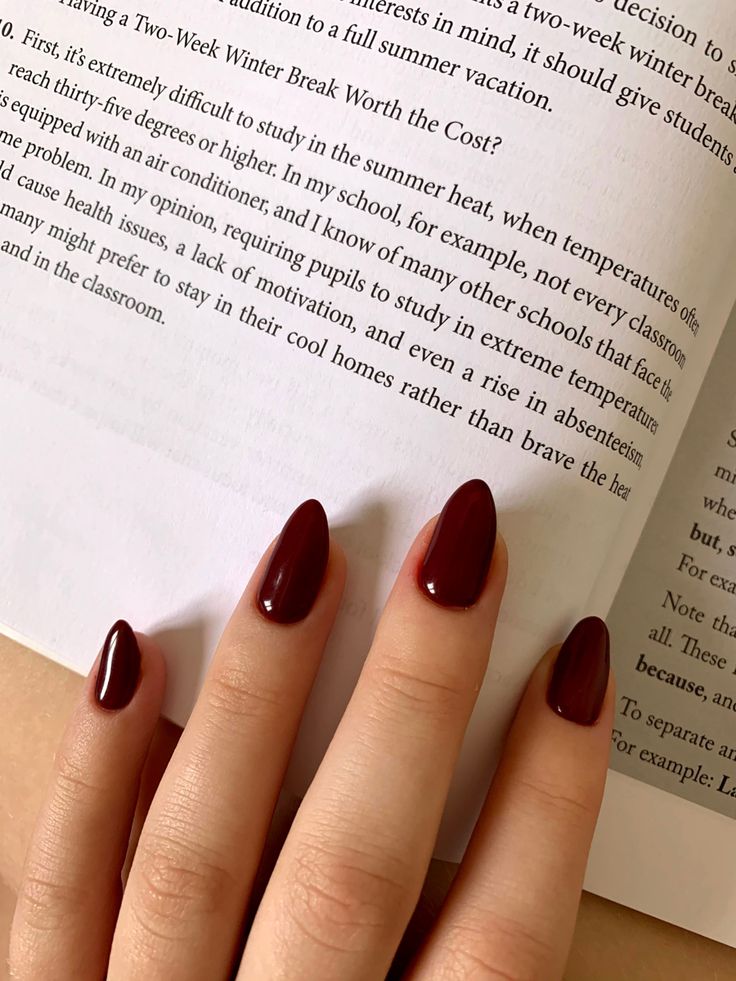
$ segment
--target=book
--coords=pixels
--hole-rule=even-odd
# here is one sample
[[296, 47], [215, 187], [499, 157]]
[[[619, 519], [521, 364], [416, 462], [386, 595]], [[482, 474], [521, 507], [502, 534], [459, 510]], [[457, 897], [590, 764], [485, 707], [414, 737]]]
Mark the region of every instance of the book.
[[510, 718], [533, 664], [583, 614], [609, 617], [619, 686], [610, 778], [586, 884], [593, 891], [727, 943], [736, 944], [736, 735], [736, 317], [727, 325], [736, 300], [736, 18], [730, 3], [539, 0], [405, 0], [209, 0], [126, 7], [82, 0], [30, 4], [5, 0], [0, 21], [0, 396], [4, 457], [0, 496], [0, 620], [7, 632], [79, 672], [88, 671], [108, 624], [122, 616], [160, 639], [171, 662], [166, 714], [184, 724], [219, 631], [259, 554], [297, 503], [313, 495], [323, 502], [352, 568], [348, 590], [304, 723], [286, 789], [299, 794], [314, 771], [351, 690], [393, 575], [414, 532], [463, 480], [482, 476], [494, 491], [511, 557], [510, 580], [488, 677], [470, 727], [438, 843], [439, 857], [458, 859], [487, 788]]

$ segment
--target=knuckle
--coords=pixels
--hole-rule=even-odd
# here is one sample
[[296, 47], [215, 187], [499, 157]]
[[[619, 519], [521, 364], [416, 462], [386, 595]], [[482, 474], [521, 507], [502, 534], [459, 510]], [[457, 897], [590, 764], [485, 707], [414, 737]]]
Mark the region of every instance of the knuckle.
[[443, 939], [439, 962], [443, 965], [436, 981], [521, 981], [544, 976], [540, 972], [556, 962], [555, 953], [550, 945], [516, 919], [490, 913], [477, 912], [475, 918], [452, 925]]
[[342, 953], [354, 953], [371, 949], [377, 935], [386, 931], [395, 920], [397, 909], [402, 909], [408, 894], [405, 875], [397, 868], [387, 868], [379, 856], [353, 846], [338, 846], [316, 839], [300, 842], [293, 859], [291, 888], [287, 891], [287, 914], [301, 935], [317, 946]]
[[70, 915], [82, 905], [88, 895], [82, 886], [65, 881], [51, 869], [36, 866], [25, 875], [21, 883], [18, 894], [17, 907], [22, 924], [33, 931], [44, 933], [59, 931], [65, 926]]
[[472, 684], [458, 672], [447, 669], [432, 669], [415, 664], [408, 664], [403, 661], [388, 660], [375, 669], [374, 675], [378, 697], [382, 704], [391, 710], [402, 714], [407, 711], [426, 714], [437, 720], [456, 717], [459, 711], [467, 706], [472, 690]]
[[212, 670], [206, 686], [206, 696], [208, 708], [218, 719], [237, 724], [249, 721], [271, 721], [279, 717], [283, 709], [283, 702], [276, 691], [270, 689], [255, 678], [253, 672], [246, 667], [237, 665], [239, 660], [241, 664], [247, 659], [238, 657], [237, 652], [231, 663]]
[[537, 779], [532, 780], [519, 777], [518, 784], [521, 793], [527, 802], [530, 810], [544, 813], [548, 818], [575, 828], [583, 828], [596, 820], [597, 810], [581, 788], [564, 787]]
[[98, 797], [103, 789], [89, 779], [88, 768], [83, 762], [70, 753], [62, 750], [57, 753], [55, 760], [55, 781], [56, 803], [63, 806], [76, 805]]
[[155, 838], [140, 843], [136, 860], [138, 881], [134, 899], [136, 918], [148, 933], [159, 939], [181, 939], [191, 928], [191, 920], [216, 916], [226, 904], [235, 884], [233, 876], [226, 866], [194, 845]]

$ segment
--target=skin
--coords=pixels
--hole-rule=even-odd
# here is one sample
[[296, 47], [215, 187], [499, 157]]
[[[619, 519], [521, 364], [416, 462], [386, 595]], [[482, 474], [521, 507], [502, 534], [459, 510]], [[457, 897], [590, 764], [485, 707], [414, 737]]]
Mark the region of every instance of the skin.
[[[20, 890], [9, 959], [16, 978], [101, 978], [110, 956], [109, 978], [224, 977], [239, 948], [239, 934], [278, 787], [301, 711], [341, 594], [345, 561], [334, 542], [326, 581], [315, 608], [304, 623], [286, 628], [269, 624], [255, 611], [254, 596], [266, 556], [227, 627], [194, 714], [182, 737], [157, 719], [165, 681], [159, 652], [141, 637], [143, 675], [133, 702], [120, 713], [105, 713], [93, 702], [94, 668], [78, 695], [78, 681], [52, 667], [60, 701], [77, 698], [51, 772], [30, 775], [49, 783], [23, 873], [14, 834], [38, 808], [32, 792], [18, 821], [3, 821], [4, 878]], [[294, 823], [264, 892], [241, 963], [239, 978], [381, 978], [388, 970], [420, 893], [457, 750], [482, 677], [505, 578], [505, 548], [499, 547], [483, 596], [470, 611], [442, 611], [417, 590], [415, 571], [432, 533], [431, 523], [418, 537], [399, 575], [362, 677], [335, 739]], [[605, 779], [613, 706], [612, 684], [598, 724], [588, 729], [565, 721], [550, 711], [544, 698], [554, 652], [535, 671], [509, 737], [507, 750], [467, 857], [440, 915], [414, 960], [404, 955], [404, 977], [417, 981], [450, 977], [562, 978], [575, 921], [585, 863]], [[44, 731], [45, 720], [26, 715], [27, 728]], [[123, 867], [130, 869], [124, 897], [118, 881]], [[34, 679], [26, 677], [25, 696], [33, 703]]]
[[[5, 961], [23, 861], [52, 768], [55, 753], [84, 681], [73, 673], [0, 635], [0, 713], [6, 724], [0, 754], [0, 949], [3, 953], [0, 974], [2, 981], [10, 978]], [[570, 981], [619, 981], [624, 977], [633, 981], [712, 981], [732, 975], [736, 956], [732, 950], [662, 922], [588, 894], [583, 894], [565, 980]], [[456, 871], [455, 865], [432, 862], [420, 905], [412, 925], [410, 942], [430, 929]], [[161, 772], [178, 738], [179, 729], [165, 721], [160, 721], [151, 758], [158, 763], [152, 769]]]

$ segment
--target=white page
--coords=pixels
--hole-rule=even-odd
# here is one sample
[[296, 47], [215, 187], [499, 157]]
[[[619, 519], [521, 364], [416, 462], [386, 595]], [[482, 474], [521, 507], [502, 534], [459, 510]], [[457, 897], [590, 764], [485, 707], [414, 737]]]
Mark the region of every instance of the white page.
[[[169, 715], [183, 722], [219, 629], [259, 553], [300, 499], [320, 497], [352, 562], [349, 592], [297, 755], [295, 787], [312, 771], [360, 666], [378, 610], [410, 537], [462, 479], [482, 475], [493, 486], [512, 557], [512, 575], [492, 668], [472, 726], [439, 849], [456, 855], [490, 775], [501, 734], [532, 663], [582, 612], [606, 612], [613, 588], [599, 590], [594, 610], [586, 602], [622, 529], [637, 535], [734, 299], [734, 175], [727, 148], [731, 122], [688, 88], [630, 61], [628, 44], [636, 42], [728, 91], [728, 58], [716, 65], [702, 50], [710, 36], [726, 51], [736, 46], [728, 5], [697, 13], [680, 2], [665, 32], [599, 3], [585, 5], [585, 20], [621, 38], [622, 54], [573, 38], [570, 28], [479, 5], [462, 5], [448, 34], [432, 28], [439, 7], [416, 5], [427, 26], [327, 2], [280, 7], [298, 26], [218, 2], [166, 8], [144, 1], [126, 25], [57, 3], [31, 12], [16, 0], [3, 8], [13, 33], [0, 47], [4, 76], [0, 246], [4, 315], [0, 343], [5, 476], [0, 491], [0, 539], [9, 558], [0, 574], [0, 618], [14, 633], [79, 671], [87, 670], [108, 624], [121, 615], [161, 638], [170, 656]], [[379, 53], [383, 41], [414, 47], [458, 66], [452, 77]], [[624, 456], [555, 423], [554, 413], [571, 411], [623, 443]], [[639, 421], [568, 385], [573, 369], [639, 409]], [[668, 107], [705, 122], [720, 155], [676, 131], [663, 117]], [[464, 81], [467, 69], [492, 71], [533, 95], [532, 104]], [[481, 343], [486, 332], [560, 367], [561, 380]], [[570, 338], [593, 338], [590, 351], [517, 316], [523, 304], [565, 324]], [[214, 102], [229, 122], [170, 101], [180, 84]], [[348, 84], [365, 87], [386, 104], [382, 115], [345, 105]], [[222, 234], [229, 223], [271, 239], [271, 256]], [[377, 31], [372, 51], [328, 36], [332, 24], [343, 38], [354, 24]], [[326, 221], [375, 244], [368, 254], [325, 237]], [[211, 56], [175, 45], [179, 27], [217, 41]], [[383, 373], [373, 382], [333, 363], [338, 345], [345, 354]], [[569, 463], [552, 463], [521, 448], [527, 429]], [[423, 178], [401, 184], [363, 170], [369, 159]], [[546, 60], [588, 67], [595, 87], [542, 67]], [[51, 223], [95, 241], [88, 254], [48, 235]], [[226, 64], [227, 42], [249, 48], [260, 72]], [[346, 195], [380, 203], [401, 225], [340, 203]], [[665, 352], [629, 327], [643, 317], [670, 339]], [[599, 275], [571, 242], [611, 258], [620, 269]], [[119, 228], [124, 216], [167, 240], [168, 250]], [[497, 34], [497, 50], [459, 37], [463, 24]], [[133, 298], [134, 313], [88, 289], [99, 282]], [[269, 122], [306, 139], [298, 148], [256, 131]], [[506, 212], [532, 215], [536, 238], [503, 225]], [[520, 390], [514, 403], [481, 387], [486, 374]], [[263, 160], [262, 170], [232, 167], [233, 144]], [[18, 186], [20, 176], [59, 189], [54, 203]], [[621, 369], [594, 352], [608, 338], [630, 363]], [[455, 416], [411, 398], [435, 386]], [[290, 286], [301, 307], [256, 287], [267, 280]], [[16, 99], [45, 109], [44, 130], [13, 107]], [[482, 407], [497, 429], [492, 436], [468, 424], [469, 413]], [[365, 336], [372, 324], [403, 340], [398, 351]], [[247, 323], [250, 307], [283, 327], [272, 335]], [[312, 357], [286, 341], [297, 330], [326, 354]], [[622, 277], [628, 268], [658, 286], [655, 299]], [[638, 108], [615, 105], [623, 86], [646, 93]], [[422, 348], [455, 360], [452, 372], [421, 361]], [[179, 128], [154, 140], [142, 124], [152, 117]], [[416, 298], [429, 320], [395, 308], [399, 296]], [[448, 273], [448, 285], [419, 276], [420, 261]], [[581, 14], [580, 5], [557, 0], [562, 25]], [[496, 298], [496, 307], [460, 292], [464, 282]], [[642, 382], [630, 370], [642, 357], [658, 381]], [[417, 213], [437, 227], [431, 237], [408, 226]], [[580, 473], [592, 460], [605, 476], [596, 487]], [[480, 137], [478, 150], [444, 136], [470, 132]], [[199, 189], [172, 168], [215, 178]], [[585, 292], [610, 303], [609, 316], [585, 304]], [[280, 242], [308, 257], [289, 269]], [[279, 202], [302, 217], [290, 224], [274, 217]], [[305, 189], [308, 175], [335, 189], [327, 195]], [[461, 318], [476, 328], [472, 338], [451, 331]], [[208, 270], [193, 260], [195, 249], [223, 268]], [[343, 271], [341, 287], [324, 279], [329, 265]], [[374, 281], [391, 294], [385, 303], [369, 296]], [[310, 14], [325, 22], [322, 34], [305, 29]], [[107, 136], [108, 150], [91, 146], [89, 132]], [[416, 126], [420, 106], [437, 131]], [[231, 316], [214, 307], [220, 294], [233, 305]], [[172, 277], [169, 288], [152, 279], [157, 268]], [[450, 203], [456, 183], [469, 208]], [[675, 394], [667, 403], [661, 381], [671, 378]], [[618, 485], [632, 488], [626, 501], [610, 492]], [[171, 35], [159, 40], [152, 26], [161, 22]], [[330, 306], [309, 312], [306, 296]], [[117, 251], [128, 269], [107, 261]], [[241, 204], [221, 193], [235, 187]], [[533, 393], [550, 403], [543, 415]]]
[[736, 313], [726, 330], [690, 420], [611, 611], [610, 622], [617, 643], [615, 655], [619, 710], [614, 732], [613, 771], [589, 872], [591, 888], [732, 945], [736, 918], [736, 858], [733, 819], [736, 815], [736, 774], [733, 705], [736, 701], [736, 548], [736, 394], [732, 377], [736, 360]]

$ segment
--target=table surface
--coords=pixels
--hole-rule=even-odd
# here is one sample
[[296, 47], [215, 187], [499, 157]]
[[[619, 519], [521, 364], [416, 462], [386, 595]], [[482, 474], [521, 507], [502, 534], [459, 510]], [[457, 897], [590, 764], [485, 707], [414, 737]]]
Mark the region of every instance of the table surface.
[[[24, 851], [52, 762], [54, 750], [81, 683], [79, 677], [0, 635], [0, 716], [3, 720], [3, 739], [0, 745], [0, 947], [5, 948]], [[594, 896], [584, 894], [565, 981], [721, 981], [736, 979], [736, 951]], [[451, 868], [438, 865], [433, 870], [437, 883], [451, 874]], [[0, 960], [0, 980], [7, 978], [4, 953]]]

